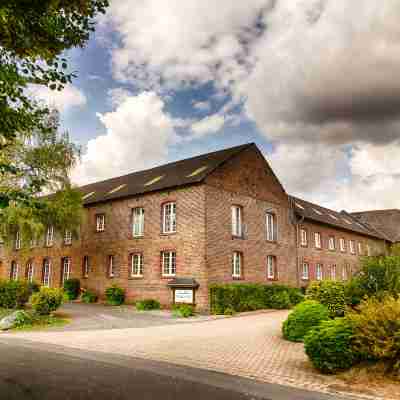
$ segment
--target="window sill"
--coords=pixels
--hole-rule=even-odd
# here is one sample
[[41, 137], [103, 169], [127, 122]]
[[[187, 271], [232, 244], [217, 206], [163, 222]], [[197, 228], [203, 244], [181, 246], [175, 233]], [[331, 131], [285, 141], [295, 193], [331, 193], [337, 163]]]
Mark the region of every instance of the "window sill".
[[174, 275], [161, 275], [161, 278], [164, 279], [172, 279], [176, 277], [175, 273]]
[[236, 239], [243, 240], [245, 239], [244, 235], [239, 236], [235, 235], [232, 235], [232, 240]]
[[172, 236], [177, 234], [176, 230], [175, 232], [162, 232], [161, 231], [160, 236]]
[[140, 239], [144, 238], [144, 235], [132, 235], [132, 237], [130, 238], [135, 239]]
[[244, 279], [244, 278], [240, 276], [232, 276], [233, 281], [234, 280], [239, 280], [237, 281], [242, 280]]
[[140, 280], [144, 278], [143, 275], [139, 275], [141, 276], [131, 276], [127, 279], [132, 280]]
[[278, 240], [274, 239], [276, 240], [272, 240], [266, 239], [266, 242], [269, 243], [274, 244], [278, 244]]

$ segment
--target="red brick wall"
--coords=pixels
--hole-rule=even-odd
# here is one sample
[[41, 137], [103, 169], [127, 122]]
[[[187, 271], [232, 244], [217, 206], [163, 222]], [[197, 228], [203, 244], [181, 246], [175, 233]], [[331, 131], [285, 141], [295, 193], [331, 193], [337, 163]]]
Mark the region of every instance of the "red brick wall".
[[[371, 249], [371, 255], [378, 255], [384, 253], [386, 250], [384, 241], [372, 238], [321, 224], [306, 221], [299, 224], [298, 235], [299, 251], [298, 249], [299, 261], [299, 268], [304, 261], [310, 264], [310, 280], [315, 279], [315, 266], [318, 262], [323, 265], [324, 274], [324, 278], [329, 278], [330, 270], [331, 265], [336, 264], [336, 275], [337, 279], [341, 279], [342, 275], [342, 270], [345, 265], [349, 265], [353, 274], [359, 267], [360, 256], [367, 255], [367, 250], [366, 245], [369, 244]], [[301, 245], [300, 236], [300, 228], [307, 229], [308, 245], [304, 247]], [[315, 246], [314, 232], [320, 232], [322, 240], [322, 249], [317, 249]], [[328, 249], [328, 242], [330, 235], [335, 237], [336, 247], [334, 251]], [[344, 252], [340, 251], [339, 239], [344, 237], [346, 246]], [[354, 240], [356, 254], [350, 254], [350, 240]], [[358, 242], [362, 242], [363, 254], [358, 254]], [[301, 280], [302, 285], [308, 284], [308, 281]]]
[[[287, 196], [258, 150], [251, 148], [232, 159], [221, 168], [212, 174], [206, 181], [207, 187], [206, 191], [207, 259], [207, 264], [210, 282], [232, 282], [232, 256], [234, 251], [242, 251], [243, 259], [243, 282], [267, 282], [266, 264], [267, 256], [272, 255], [276, 256], [279, 283], [296, 284], [296, 254], [294, 229], [289, 219], [289, 206]], [[233, 238], [231, 224], [231, 205], [238, 205], [242, 207], [245, 230], [244, 238]], [[276, 242], [267, 242], [266, 237], [265, 215], [267, 210], [275, 213], [278, 226], [278, 236]]]
[[[205, 263], [205, 191], [204, 186], [194, 186], [173, 191], [150, 194], [140, 197], [112, 202], [87, 208], [80, 241], [74, 241], [72, 246], [60, 246], [60, 243], [51, 248], [40, 247], [25, 254], [21, 251], [13, 252], [5, 261], [2, 276], [9, 277], [11, 260], [16, 259], [21, 265], [25, 265], [28, 258], [32, 258], [35, 266], [35, 279], [41, 281], [41, 268], [44, 256], [52, 259], [52, 287], [60, 284], [61, 258], [69, 255], [72, 260], [72, 271], [71, 276], [80, 278], [83, 286], [94, 290], [101, 295], [107, 287], [114, 283], [126, 289], [127, 299], [132, 300], [147, 298], [158, 298], [165, 306], [172, 303], [172, 291], [167, 287], [168, 279], [161, 277], [160, 251], [165, 250], [175, 250], [177, 255], [177, 267], [176, 276], [194, 278], [201, 284], [196, 294], [196, 302], [200, 308], [205, 308], [208, 303], [207, 278]], [[161, 233], [161, 205], [168, 200], [176, 200], [177, 214], [177, 230], [175, 234], [165, 235]], [[139, 206], [145, 208], [145, 217], [144, 238], [134, 239], [131, 233], [131, 209]], [[130, 255], [134, 252], [142, 252], [144, 260], [144, 269], [143, 278], [130, 279]], [[95, 217], [98, 213], [106, 213], [106, 227], [104, 232], [96, 232]], [[108, 255], [115, 255], [116, 276], [111, 279], [107, 277]], [[83, 258], [85, 255], [89, 256], [91, 270], [88, 279], [82, 279]]]

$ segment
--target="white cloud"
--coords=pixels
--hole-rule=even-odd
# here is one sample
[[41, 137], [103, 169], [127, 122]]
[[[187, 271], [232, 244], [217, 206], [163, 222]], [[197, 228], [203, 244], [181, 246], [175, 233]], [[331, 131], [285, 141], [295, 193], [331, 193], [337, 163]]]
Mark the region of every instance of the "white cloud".
[[191, 127], [192, 132], [193, 132], [195, 137], [201, 137], [218, 132], [224, 125], [225, 121], [225, 117], [221, 115], [217, 114], [213, 114], [193, 123]]
[[238, 123], [231, 113], [237, 103], [242, 102], [247, 116], [255, 122], [261, 134], [274, 143], [275, 151], [271, 157], [273, 166], [289, 191], [337, 207], [357, 208], [400, 204], [399, 168], [396, 162], [399, 154], [400, 110], [400, 81], [397, 76], [400, 66], [400, 10], [397, 0], [352, 2], [345, 0], [251, 0], [244, 1], [215, 0], [140, 0], [133, 2], [114, 0], [102, 22], [106, 32], [111, 27], [119, 33], [120, 41], [111, 49], [113, 73], [116, 79], [145, 88], [153, 88], [163, 93], [171, 88], [180, 88], [212, 81], [218, 90], [216, 96], [222, 96], [229, 92], [233, 99], [225, 109], [192, 124], [193, 136], [199, 137], [218, 132], [225, 123]]
[[82, 107], [86, 105], [87, 99], [84, 93], [73, 85], [69, 84], [64, 87], [63, 91], [52, 90], [47, 87], [40, 85], [31, 85], [29, 91], [35, 98], [44, 102], [48, 105], [56, 108], [61, 112], [66, 112], [75, 107]]
[[202, 111], [206, 111], [210, 110], [211, 106], [210, 102], [208, 101], [198, 101], [193, 103], [193, 107], [197, 110]]
[[144, 92], [136, 96], [127, 96], [118, 105], [114, 111], [98, 115], [106, 129], [106, 133], [90, 140], [79, 164], [72, 173], [72, 181], [77, 184], [82, 184], [121, 175], [140, 169], [149, 168], [166, 160], [167, 156], [168, 145], [177, 140], [174, 128], [174, 120], [165, 112], [163, 100], [153, 92]]

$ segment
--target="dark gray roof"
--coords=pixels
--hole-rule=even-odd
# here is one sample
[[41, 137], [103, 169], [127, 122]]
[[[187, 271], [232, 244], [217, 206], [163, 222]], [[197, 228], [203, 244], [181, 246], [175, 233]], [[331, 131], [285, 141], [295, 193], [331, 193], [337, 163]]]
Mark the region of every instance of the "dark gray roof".
[[155, 191], [163, 190], [201, 182], [213, 171], [224, 163], [244, 150], [255, 145], [252, 143], [234, 147], [178, 161], [167, 164], [150, 169], [136, 172], [126, 175], [94, 183], [78, 188], [83, 195], [84, 205], [88, 205], [106, 201], [129, 197]]
[[372, 226], [377, 230], [383, 234], [389, 240], [393, 242], [400, 242], [400, 210], [396, 209], [386, 209], [382, 210], [372, 210], [370, 211], [354, 212], [350, 214], [362, 222]]
[[387, 239], [382, 234], [369, 225], [360, 221], [345, 211], [338, 212], [295, 197], [291, 196], [296, 214], [309, 220], [320, 223], [329, 225], [338, 228], [381, 239]]

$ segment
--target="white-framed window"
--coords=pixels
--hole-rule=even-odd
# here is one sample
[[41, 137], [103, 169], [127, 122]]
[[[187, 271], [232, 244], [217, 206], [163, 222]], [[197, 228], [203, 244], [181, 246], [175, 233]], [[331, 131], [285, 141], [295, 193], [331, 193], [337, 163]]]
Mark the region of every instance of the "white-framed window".
[[69, 230], [65, 230], [64, 235], [64, 244], [67, 245], [71, 245], [72, 243], [72, 232]]
[[315, 275], [316, 273], [316, 280], [320, 281], [323, 280], [323, 267], [321, 263], [317, 263], [316, 266]]
[[143, 254], [141, 253], [135, 253], [131, 255], [131, 276], [134, 277], [142, 277], [143, 275]]
[[15, 250], [19, 250], [21, 247], [21, 236], [20, 231], [17, 231], [15, 235]]
[[10, 276], [10, 280], [16, 281], [17, 280], [18, 280], [19, 265], [18, 264], [16, 261], [12, 261], [11, 263]]
[[343, 264], [342, 271], [342, 280], [345, 281], [349, 278], [348, 277], [349, 265], [345, 264], [344, 266]]
[[322, 247], [321, 233], [317, 232], [315, 232], [314, 235], [315, 242], [315, 246], [317, 249], [321, 249]]
[[144, 208], [140, 207], [137, 207], [132, 209], [132, 235], [135, 237], [140, 237], [144, 235]]
[[277, 272], [276, 257], [272, 255], [268, 255], [267, 258], [267, 278], [271, 280], [273, 280], [277, 279]]
[[362, 255], [363, 251], [362, 247], [362, 243], [360, 242], [358, 242], [358, 254], [361, 255]]
[[162, 251], [161, 253], [162, 269], [162, 275], [165, 276], [175, 276], [176, 272], [176, 252], [174, 251]]
[[85, 255], [83, 259], [83, 276], [84, 278], [88, 278], [90, 269], [89, 256]]
[[34, 266], [32, 261], [31, 260], [27, 262], [26, 269], [26, 278], [29, 283], [33, 282], [34, 272]]
[[43, 286], [48, 287], [50, 287], [51, 271], [51, 263], [50, 259], [46, 258], [43, 262], [42, 278], [42, 282]]
[[336, 276], [337, 276], [336, 274], [337, 266], [334, 264], [332, 264], [330, 270], [331, 280], [336, 280]]
[[70, 275], [71, 264], [71, 260], [70, 257], [64, 257], [62, 260], [62, 286], [65, 282], [65, 281], [69, 279]]
[[339, 241], [340, 246], [340, 250], [341, 252], [345, 252], [346, 251], [345, 240], [344, 238], [340, 238]]
[[302, 265], [302, 280], [309, 280], [309, 263], [305, 262], [303, 262]]
[[108, 276], [109, 278], [113, 278], [115, 275], [115, 262], [114, 257], [113, 255], [109, 255], [108, 258]]
[[237, 251], [235, 251], [234, 253], [233, 251], [232, 262], [232, 277], [235, 278], [241, 278], [242, 274], [242, 253]]
[[103, 232], [105, 229], [105, 214], [97, 214], [96, 217], [96, 231], [99, 232]]
[[371, 256], [371, 248], [369, 244], [366, 245], [367, 252], [367, 256]]
[[243, 232], [242, 227], [242, 207], [240, 206], [234, 205], [231, 207], [232, 219], [232, 235], [234, 236], [241, 237]]
[[354, 240], [350, 240], [349, 243], [350, 252], [351, 254], [355, 254], [356, 251], [355, 246], [355, 242]]
[[165, 233], [175, 233], [176, 231], [176, 203], [174, 202], [169, 202], [162, 205], [162, 232]]
[[269, 241], [273, 241], [277, 240], [277, 227], [276, 218], [275, 214], [271, 213], [266, 213], [266, 232], [267, 240]]
[[53, 226], [49, 226], [47, 229], [46, 234], [46, 245], [47, 247], [51, 247], [53, 245], [54, 237], [54, 228]]
[[308, 239], [307, 230], [303, 228], [301, 228], [300, 231], [300, 242], [302, 246], [307, 246], [308, 244]]
[[328, 246], [329, 244], [329, 250], [335, 250], [336, 246], [335, 236], [334, 238], [334, 236], [330, 236], [329, 239]]

